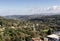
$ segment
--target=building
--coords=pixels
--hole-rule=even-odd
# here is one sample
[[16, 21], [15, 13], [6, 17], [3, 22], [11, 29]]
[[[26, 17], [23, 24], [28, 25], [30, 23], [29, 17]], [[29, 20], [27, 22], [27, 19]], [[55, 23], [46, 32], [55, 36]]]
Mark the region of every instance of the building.
[[60, 41], [60, 36], [59, 36], [55, 34], [52, 34], [47, 36], [48, 40], [49, 41]]
[[32, 41], [43, 41], [39, 38], [32, 38]]
[[55, 31], [54, 34], [48, 35], [47, 37], [48, 41], [60, 41], [60, 31]]

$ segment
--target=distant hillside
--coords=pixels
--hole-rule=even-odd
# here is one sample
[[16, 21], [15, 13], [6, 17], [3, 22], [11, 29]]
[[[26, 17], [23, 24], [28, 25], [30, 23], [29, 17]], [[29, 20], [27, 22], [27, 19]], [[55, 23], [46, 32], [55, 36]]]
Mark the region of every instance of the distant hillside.
[[19, 19], [22, 20], [20, 19], [25, 20], [32, 19], [36, 19], [47, 18], [59, 18], [60, 16], [60, 15], [44, 15], [37, 14], [33, 15], [16, 15], [4, 16], [4, 18], [11, 19]]
[[[36, 24], [39, 23], [39, 25], [43, 26], [42, 25], [48, 26], [48, 27], [55, 28], [55, 27], [58, 28], [60, 30], [60, 15], [11, 15], [11, 16], [4, 16], [4, 18], [2, 16], [0, 20], [1, 25], [6, 26], [6, 25], [8, 26], [13, 24], [19, 24], [20, 25], [20, 24], [23, 24], [26, 25], [26, 23], [30, 23], [30, 22], [34, 24]], [[13, 19], [18, 19], [18, 20], [13, 20]], [[22, 20], [22, 21], [21, 21]], [[25, 24], [24, 23], [25, 23]], [[21, 25], [22, 26], [22, 25]]]
[[25, 20], [36, 18], [42, 17], [41, 16], [43, 15], [11, 15], [9, 16], [4, 16], [4, 18], [11, 19], [19, 19], [22, 20], [20, 19]]
[[48, 25], [52, 27], [55, 26], [56, 27], [60, 27], [60, 15], [13, 15], [11, 16], [6, 16], [3, 18], [14, 19], [25, 20], [25, 21], [28, 20], [26, 21], [36, 22], [40, 22], [42, 24]]

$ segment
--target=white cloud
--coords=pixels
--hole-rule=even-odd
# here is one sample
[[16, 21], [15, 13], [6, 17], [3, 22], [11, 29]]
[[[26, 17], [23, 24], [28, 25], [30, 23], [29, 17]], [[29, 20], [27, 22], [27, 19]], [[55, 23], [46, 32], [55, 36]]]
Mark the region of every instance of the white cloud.
[[54, 6], [50, 7], [50, 9], [55, 10], [60, 10], [60, 6]]
[[32, 12], [35, 13], [60, 13], [60, 6], [50, 6], [52, 7], [42, 8], [32, 9]]
[[20, 15], [18, 14], [23, 15], [28, 14], [26, 15], [33, 14], [37, 14], [46, 13], [44, 14], [49, 13], [60, 13], [60, 6], [50, 6], [52, 7], [42, 8], [33, 8], [21, 10], [0, 10], [0, 14], [3, 15], [1, 14], [6, 15], [14, 15], [12, 14], [18, 15], [16, 14]]
[[50, 6], [52, 7], [42, 8], [34, 8], [27, 10], [27, 13], [30, 14], [36, 14], [47, 13], [60, 13], [60, 6]]

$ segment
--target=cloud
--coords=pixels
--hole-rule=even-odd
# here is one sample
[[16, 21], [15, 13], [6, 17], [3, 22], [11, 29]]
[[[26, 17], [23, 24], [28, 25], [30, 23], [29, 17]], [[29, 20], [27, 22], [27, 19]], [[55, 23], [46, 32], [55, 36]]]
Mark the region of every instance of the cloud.
[[55, 14], [60, 13], [60, 6], [50, 6], [52, 7], [42, 8], [33, 8], [20, 10], [0, 10], [0, 15], [24, 15], [37, 14], [43, 14], [41, 13], [45, 14], [48, 13], [46, 14], [53, 13], [57, 13]]
[[36, 14], [47, 13], [60, 13], [60, 6], [50, 6], [52, 7], [42, 8], [32, 8], [28, 10], [27, 11], [28, 14]]
[[42, 8], [32, 9], [31, 12], [36, 13], [40, 13], [38, 14], [45, 13], [60, 13], [60, 6], [50, 6], [52, 7]]
[[60, 10], [60, 6], [51, 6], [53, 7], [49, 7], [48, 10]]
[[60, 6], [51, 6], [53, 7], [49, 7], [45, 10], [49, 13], [60, 13]]

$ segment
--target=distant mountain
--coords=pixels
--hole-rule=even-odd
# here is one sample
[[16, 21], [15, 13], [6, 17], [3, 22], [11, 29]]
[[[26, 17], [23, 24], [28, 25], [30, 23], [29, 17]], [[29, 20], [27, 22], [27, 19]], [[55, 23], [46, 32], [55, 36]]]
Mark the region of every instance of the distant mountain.
[[25, 20], [35, 18], [42, 17], [44, 15], [11, 15], [9, 16], [3, 16], [4, 18], [11, 19], [20, 19]]
[[3, 16], [4, 18], [11, 19], [15, 19], [26, 20], [34, 19], [38, 19], [45, 18], [46, 16], [46, 18], [50, 17], [51, 18], [56, 17], [60, 17], [60, 15], [56, 14], [58, 15], [45, 15], [36, 14], [32, 15], [15, 15]]
[[59, 30], [60, 28], [60, 14], [54, 15], [38, 15], [34, 14], [36, 15], [16, 15], [4, 16], [3, 17], [7, 19], [16, 19], [24, 21], [22, 20], [27, 21], [29, 21], [35, 23], [39, 22], [39, 23], [47, 25], [51, 27], [58, 27]]

